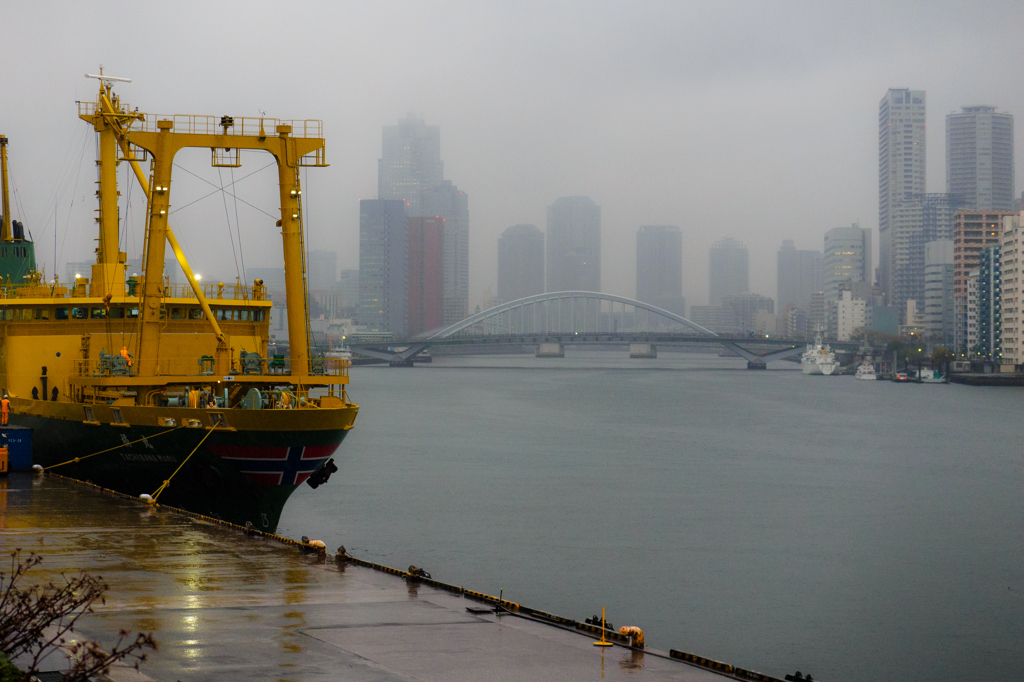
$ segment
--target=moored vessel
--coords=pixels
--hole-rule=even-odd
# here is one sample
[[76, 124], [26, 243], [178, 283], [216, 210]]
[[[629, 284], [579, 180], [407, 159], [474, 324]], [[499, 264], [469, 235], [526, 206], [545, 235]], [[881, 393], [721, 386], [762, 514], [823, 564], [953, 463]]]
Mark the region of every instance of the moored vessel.
[[[90, 277], [79, 277], [72, 283], [46, 282], [36, 268], [31, 244], [12, 229], [8, 208], [6, 154], [4, 158], [4, 211], [0, 256], [5, 282], [0, 300], [0, 383], [11, 402], [11, 424], [33, 428], [34, 461], [44, 469], [209, 516], [273, 532], [287, 497], [305, 480], [322, 481], [336, 468], [330, 458], [352, 427], [359, 407], [347, 399], [349, 360], [311, 355], [299, 168], [325, 165], [321, 122], [183, 115], [159, 116], [142, 113], [123, 104], [112, 88], [117, 79], [101, 75], [97, 102], [79, 102], [79, 117], [94, 127], [98, 142], [98, 246]], [[199, 284], [168, 222], [175, 153], [186, 148], [210, 148], [214, 167], [240, 167], [240, 149], [268, 151], [277, 161], [286, 292], [290, 357], [268, 356], [270, 299], [260, 279], [248, 284]], [[142, 275], [126, 277], [127, 254], [119, 246], [117, 164], [129, 164], [148, 203]], [[163, 277], [166, 245], [171, 248], [188, 284], [172, 285]], [[148, 175], [139, 163], [150, 159]]]
[[839, 365], [834, 353], [828, 344], [823, 342], [822, 331], [818, 328], [813, 345], [808, 343], [806, 351], [801, 355], [801, 365], [804, 374], [817, 375], [832, 375]]
[[877, 376], [873, 364], [869, 362], [865, 361], [859, 365], [855, 374], [855, 378], [859, 380], [876, 380]]

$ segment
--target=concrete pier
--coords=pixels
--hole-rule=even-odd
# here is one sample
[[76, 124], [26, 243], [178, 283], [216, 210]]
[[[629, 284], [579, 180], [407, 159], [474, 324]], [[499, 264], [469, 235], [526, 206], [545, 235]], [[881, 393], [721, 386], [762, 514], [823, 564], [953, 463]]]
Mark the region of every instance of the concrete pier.
[[537, 352], [535, 357], [540, 358], [564, 358], [564, 346], [560, 343], [552, 343], [544, 342], [538, 344]]
[[647, 343], [631, 343], [629, 347], [630, 357], [632, 359], [636, 358], [641, 359], [657, 359], [657, 349], [653, 344]]
[[[76, 634], [110, 647], [120, 629], [153, 632], [160, 648], [142, 665], [141, 674], [127, 668], [114, 671], [113, 680], [348, 680], [358, 682], [392, 680], [628, 680], [641, 671], [647, 679], [699, 681], [739, 677], [709, 669], [716, 662], [689, 663], [656, 650], [641, 651], [624, 646], [594, 647], [591, 634], [522, 615], [497, 614], [467, 591], [458, 593], [423, 583], [409, 583], [398, 575], [320, 556], [284, 539], [246, 535], [242, 529], [202, 521], [129, 499], [103, 494], [88, 485], [28, 474], [0, 478], [0, 523], [4, 549], [42, 554], [45, 562], [30, 573], [28, 584], [43, 583], [79, 569], [101, 576], [110, 587], [105, 604], [81, 621]], [[342, 538], [318, 538], [336, 545]]]

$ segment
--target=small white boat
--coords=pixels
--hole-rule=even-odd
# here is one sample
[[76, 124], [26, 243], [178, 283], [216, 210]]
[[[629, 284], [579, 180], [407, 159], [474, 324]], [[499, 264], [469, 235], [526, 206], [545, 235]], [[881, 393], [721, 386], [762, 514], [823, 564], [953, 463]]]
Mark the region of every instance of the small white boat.
[[859, 380], [876, 380], [877, 376], [873, 364], [864, 361], [861, 365], [859, 365], [855, 374], [855, 378]]

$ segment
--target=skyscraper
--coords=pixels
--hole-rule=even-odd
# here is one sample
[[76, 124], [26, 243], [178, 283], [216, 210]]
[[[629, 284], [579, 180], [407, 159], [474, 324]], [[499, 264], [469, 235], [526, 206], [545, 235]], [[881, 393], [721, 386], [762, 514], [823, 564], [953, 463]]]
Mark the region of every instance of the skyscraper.
[[428, 218], [418, 217], [408, 219], [409, 236], [408, 265], [408, 320], [407, 329], [410, 336], [442, 326], [443, 292], [443, 252], [445, 219], [434, 217]]
[[641, 226], [637, 233], [636, 260], [636, 296], [638, 300], [675, 313], [685, 317], [685, 300], [682, 294], [682, 237], [679, 228], [675, 226]]
[[337, 277], [337, 252], [315, 249], [307, 252], [307, 285], [310, 290], [321, 291], [333, 290]]
[[749, 292], [748, 248], [741, 242], [729, 237], [724, 237], [711, 247], [709, 251], [709, 303], [713, 306], [722, 305], [725, 298], [739, 294]]
[[408, 217], [435, 217], [445, 219], [444, 233], [443, 324], [457, 323], [468, 315], [469, 229], [468, 195], [444, 177], [443, 163], [440, 157], [440, 131], [438, 126], [427, 126], [423, 119], [410, 115], [396, 125], [383, 127], [382, 155], [378, 163], [378, 196], [382, 199], [402, 200]]
[[824, 237], [823, 271], [824, 289], [826, 305], [840, 300], [839, 285], [843, 282], [871, 282], [871, 268], [872, 258], [871, 233], [869, 229], [859, 227], [856, 223], [849, 227], [840, 227], [829, 230]]
[[360, 200], [360, 251], [359, 288], [360, 292], [359, 321], [371, 331], [389, 332], [403, 337], [407, 330], [408, 300], [408, 276], [409, 224], [405, 212], [406, 204], [405, 200]]
[[965, 209], [1013, 210], [1014, 206], [1014, 135], [1012, 114], [995, 112], [995, 106], [969, 106], [946, 116], [946, 192], [955, 194]]
[[539, 294], [544, 293], [544, 234], [533, 224], [520, 224], [505, 229], [498, 241], [497, 284], [498, 298], [499, 302], [508, 302]]
[[947, 348], [953, 348], [954, 340], [953, 257], [953, 240], [937, 240], [925, 244], [925, 303], [924, 308], [925, 328], [931, 337], [932, 341]]
[[895, 203], [899, 201], [908, 193], [921, 194], [925, 193], [926, 158], [925, 91], [902, 89], [890, 89], [879, 104], [879, 264], [878, 281], [883, 293], [888, 297], [892, 297], [892, 261], [891, 248], [892, 240], [891, 223]]
[[890, 240], [891, 290], [887, 302], [900, 311], [905, 311], [907, 301], [914, 300], [918, 311], [925, 309], [924, 292], [925, 245], [930, 241], [953, 239], [953, 219], [958, 207], [958, 201], [954, 195], [942, 193], [929, 193], [917, 195], [905, 195], [903, 200], [894, 204], [890, 225]]
[[811, 295], [815, 292], [823, 291], [823, 254], [819, 251], [796, 249], [793, 240], [784, 240], [777, 254], [777, 297], [776, 306], [780, 313], [786, 310], [788, 305], [808, 313]]
[[438, 126], [427, 126], [423, 119], [409, 114], [406, 119], [400, 120], [396, 126], [383, 126], [382, 155], [378, 162], [378, 199], [401, 199], [407, 203], [409, 216], [423, 216], [423, 192], [443, 182], [443, 163], [440, 157], [440, 130]]
[[599, 292], [601, 279], [601, 223], [600, 208], [590, 199], [584, 195], [558, 198], [547, 208], [546, 255], [546, 266], [547, 270], [546, 289], [550, 292], [577, 290]]

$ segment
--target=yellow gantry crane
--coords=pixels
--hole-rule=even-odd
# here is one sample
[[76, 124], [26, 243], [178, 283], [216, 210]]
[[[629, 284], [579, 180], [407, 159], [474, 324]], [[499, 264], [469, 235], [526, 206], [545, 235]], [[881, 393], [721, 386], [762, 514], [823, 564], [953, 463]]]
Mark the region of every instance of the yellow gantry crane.
[[[179, 115], [161, 117], [130, 110], [112, 90], [113, 83], [129, 80], [102, 75], [86, 74], [101, 81], [97, 103], [79, 102], [79, 117], [93, 125], [99, 137], [99, 243], [90, 292], [91, 296], [124, 296], [126, 253], [119, 251], [116, 170], [120, 159], [129, 162], [148, 200], [145, 257], [145, 277], [141, 287], [136, 376], [156, 376], [159, 364], [161, 331], [160, 306], [165, 292], [163, 280], [165, 240], [171, 247], [218, 340], [218, 357], [230, 353], [224, 336], [168, 222], [174, 155], [183, 148], [210, 148], [213, 167], [239, 167], [241, 149], [271, 152], [278, 164], [281, 218], [277, 223], [282, 233], [287, 309], [295, 312], [288, 315], [288, 332], [291, 360], [291, 374], [299, 379], [310, 375], [308, 312], [303, 243], [301, 189], [298, 170], [304, 166], [325, 166], [321, 120], [282, 121], [277, 119]], [[146, 177], [138, 161], [151, 156], [151, 179]]]

